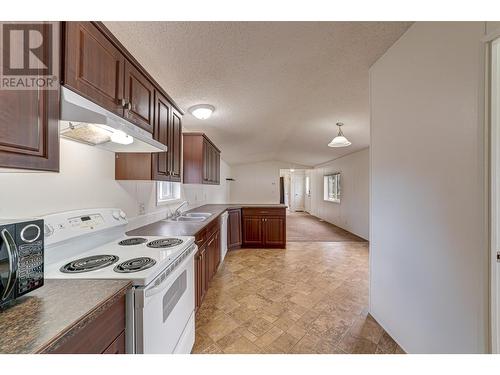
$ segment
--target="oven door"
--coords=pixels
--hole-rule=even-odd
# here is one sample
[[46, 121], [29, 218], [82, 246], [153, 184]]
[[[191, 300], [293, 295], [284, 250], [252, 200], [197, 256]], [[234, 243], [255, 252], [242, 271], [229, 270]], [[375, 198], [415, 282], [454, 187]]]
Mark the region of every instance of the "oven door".
[[193, 343], [187, 346], [184, 344], [185, 330], [192, 329], [188, 323], [193, 321], [192, 317], [195, 308], [194, 283], [194, 255], [196, 251], [192, 251], [159, 285], [153, 281], [148, 287], [135, 289], [135, 325], [136, 353], [155, 354], [166, 354], [178, 352], [178, 343], [182, 341], [183, 351], [191, 352]]
[[9, 301], [13, 296], [13, 292], [17, 277], [18, 261], [17, 248], [14, 241], [15, 225], [0, 226], [0, 306], [4, 303]]

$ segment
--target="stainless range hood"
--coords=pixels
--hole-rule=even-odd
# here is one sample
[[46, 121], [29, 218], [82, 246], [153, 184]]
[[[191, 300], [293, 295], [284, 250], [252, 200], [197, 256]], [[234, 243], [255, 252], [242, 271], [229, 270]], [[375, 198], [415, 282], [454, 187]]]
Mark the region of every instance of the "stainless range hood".
[[150, 133], [92, 102], [87, 99], [64, 87], [61, 87], [61, 110], [60, 135], [65, 138], [106, 149], [113, 152], [126, 152], [147, 153], [167, 151], [167, 146], [153, 139]]

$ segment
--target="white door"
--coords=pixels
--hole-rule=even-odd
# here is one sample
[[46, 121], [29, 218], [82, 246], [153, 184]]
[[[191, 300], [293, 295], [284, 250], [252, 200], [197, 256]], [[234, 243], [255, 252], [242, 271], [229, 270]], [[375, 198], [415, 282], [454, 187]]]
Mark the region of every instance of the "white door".
[[492, 353], [500, 353], [500, 264], [498, 260], [500, 248], [500, 39], [498, 39], [492, 44], [491, 95], [491, 197], [491, 291], [491, 326], [492, 348]]
[[304, 211], [305, 195], [305, 182], [304, 175], [296, 174], [292, 174], [293, 196], [293, 211]]

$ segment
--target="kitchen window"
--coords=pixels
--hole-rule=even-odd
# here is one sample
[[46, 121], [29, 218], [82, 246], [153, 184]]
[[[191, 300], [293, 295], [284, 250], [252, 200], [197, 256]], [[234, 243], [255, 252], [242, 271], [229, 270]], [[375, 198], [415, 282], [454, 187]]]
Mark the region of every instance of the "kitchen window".
[[340, 184], [340, 173], [333, 173], [335, 174], [325, 175], [324, 178], [324, 200], [329, 202], [340, 203], [340, 191], [341, 193]]
[[180, 183], [159, 181], [157, 183], [157, 204], [168, 203], [180, 199]]

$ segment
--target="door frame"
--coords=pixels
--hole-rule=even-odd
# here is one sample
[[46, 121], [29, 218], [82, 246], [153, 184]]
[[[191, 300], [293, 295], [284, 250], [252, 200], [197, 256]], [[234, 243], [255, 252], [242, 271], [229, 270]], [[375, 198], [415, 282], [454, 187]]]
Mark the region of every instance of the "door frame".
[[489, 265], [490, 283], [490, 352], [500, 354], [500, 278], [500, 268], [497, 262], [497, 251], [500, 250], [500, 185], [498, 181], [500, 178], [500, 106], [493, 106], [494, 101], [498, 102], [500, 98], [500, 90], [495, 90], [492, 84], [495, 77], [494, 71], [497, 71], [497, 81], [500, 82], [500, 57], [497, 61], [493, 61], [494, 45], [497, 45], [500, 50], [500, 37], [497, 35], [488, 40], [487, 57], [486, 82], [486, 115], [488, 126], [486, 131], [490, 142], [485, 145], [490, 147], [488, 151], [489, 171], [489, 183], [486, 185], [490, 188], [489, 195], [489, 237], [490, 259]]

